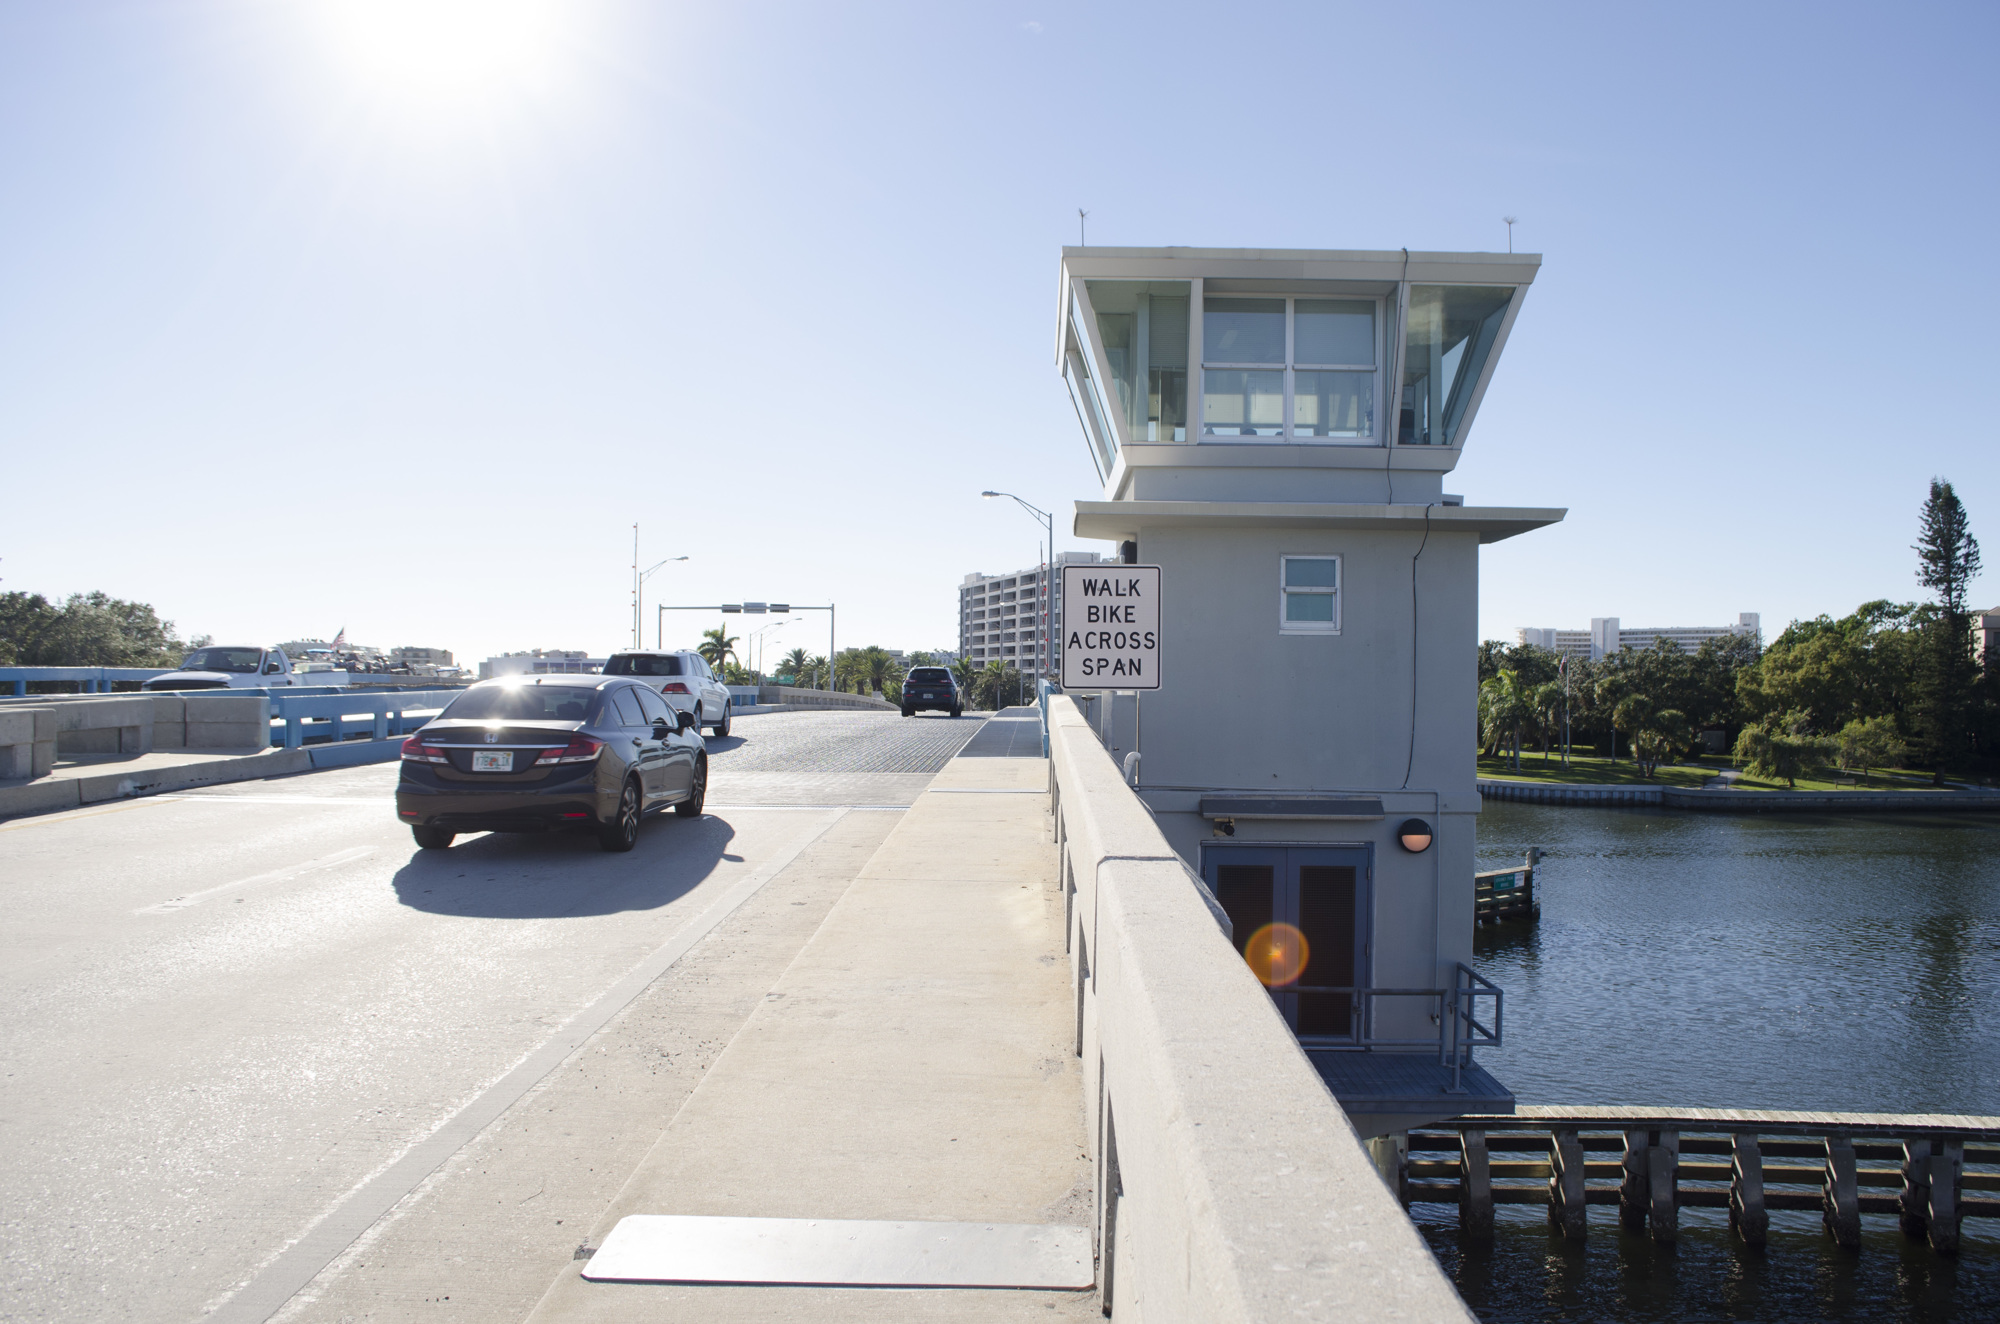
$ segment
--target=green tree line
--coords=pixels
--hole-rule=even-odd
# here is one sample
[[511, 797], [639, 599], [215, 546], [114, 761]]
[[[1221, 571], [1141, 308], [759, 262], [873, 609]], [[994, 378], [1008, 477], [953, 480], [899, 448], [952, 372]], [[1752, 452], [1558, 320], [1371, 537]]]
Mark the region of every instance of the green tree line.
[[1632, 757], [1642, 776], [1705, 745], [1729, 750], [1755, 774], [1791, 781], [1813, 766], [1831, 763], [1857, 771], [1908, 764], [1928, 769], [1940, 783], [1946, 774], [2000, 771], [2000, 678], [1983, 670], [1974, 653], [1974, 618], [1967, 595], [1981, 562], [1964, 508], [1949, 483], [1934, 479], [1920, 517], [1917, 578], [1934, 596], [1930, 602], [1867, 601], [1846, 617], [1794, 621], [1762, 651], [1747, 635], [1708, 640], [1692, 655], [1663, 639], [1648, 649], [1626, 649], [1593, 661], [1530, 645], [1483, 642], [1478, 656], [1480, 736], [1486, 754], [1561, 750], [1567, 716], [1570, 744], [1613, 758]]
[[162, 620], [150, 604], [123, 601], [96, 590], [53, 602], [41, 594], [22, 592], [0, 593], [0, 665], [38, 666], [176, 667], [189, 649], [209, 642], [205, 636], [189, 642], [178, 638], [174, 621]]

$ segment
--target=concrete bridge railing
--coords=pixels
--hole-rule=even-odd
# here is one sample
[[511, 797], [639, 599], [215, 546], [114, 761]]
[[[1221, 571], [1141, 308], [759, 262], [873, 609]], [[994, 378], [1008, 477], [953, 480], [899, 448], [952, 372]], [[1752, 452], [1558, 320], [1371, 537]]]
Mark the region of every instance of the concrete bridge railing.
[[1208, 1324], [1305, 1319], [1473, 1320], [1381, 1176], [1341, 1109], [1307, 1060], [1269, 997], [1225, 936], [1199, 883], [1175, 855], [1070, 697], [1052, 694], [1048, 703], [1052, 799], [1077, 1001], [1077, 1030], [1097, 1179], [1099, 1281], [1108, 1313]]
[[766, 685], [759, 688], [758, 702], [762, 704], [783, 705], [798, 708], [833, 708], [875, 711], [896, 711], [896, 705], [875, 697], [845, 692], [807, 689], [788, 686]]

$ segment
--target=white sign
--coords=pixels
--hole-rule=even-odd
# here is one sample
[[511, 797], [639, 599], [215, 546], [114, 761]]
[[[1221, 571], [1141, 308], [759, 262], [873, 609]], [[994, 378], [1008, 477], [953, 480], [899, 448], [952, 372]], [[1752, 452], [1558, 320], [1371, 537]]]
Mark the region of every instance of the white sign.
[[1061, 685], [1067, 690], [1145, 690], [1161, 688], [1161, 567], [1105, 563], [1083, 563], [1062, 566]]

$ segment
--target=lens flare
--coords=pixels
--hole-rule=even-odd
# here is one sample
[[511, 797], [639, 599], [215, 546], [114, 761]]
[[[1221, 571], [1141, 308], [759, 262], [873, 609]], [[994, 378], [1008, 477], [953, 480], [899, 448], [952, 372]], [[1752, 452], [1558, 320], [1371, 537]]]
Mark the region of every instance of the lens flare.
[[371, 91], [412, 108], [421, 104], [437, 109], [491, 102], [500, 96], [544, 85], [555, 71], [575, 9], [556, 0], [323, 0], [311, 8], [326, 43]]
[[1268, 987], [1282, 987], [1298, 980], [1306, 968], [1310, 953], [1309, 944], [1299, 928], [1282, 922], [1274, 922], [1256, 930], [1245, 945], [1244, 956], [1257, 978]]

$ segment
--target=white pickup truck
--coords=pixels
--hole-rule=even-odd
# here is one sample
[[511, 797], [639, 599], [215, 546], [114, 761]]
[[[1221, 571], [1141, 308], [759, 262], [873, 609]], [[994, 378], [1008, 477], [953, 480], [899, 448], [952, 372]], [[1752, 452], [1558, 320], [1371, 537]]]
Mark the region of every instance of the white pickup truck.
[[250, 646], [210, 646], [191, 651], [178, 669], [149, 679], [141, 684], [144, 691], [198, 690], [277, 687], [345, 683], [345, 673], [335, 673], [338, 678], [300, 673], [281, 647], [261, 648]]

